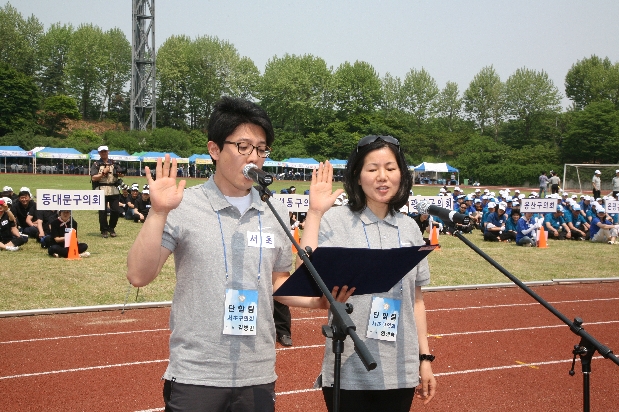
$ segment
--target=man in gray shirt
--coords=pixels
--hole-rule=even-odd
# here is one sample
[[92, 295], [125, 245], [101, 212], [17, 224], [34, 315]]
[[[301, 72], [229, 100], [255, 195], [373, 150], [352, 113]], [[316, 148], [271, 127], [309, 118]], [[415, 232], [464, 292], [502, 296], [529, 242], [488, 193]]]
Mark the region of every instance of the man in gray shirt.
[[[233, 403], [236, 411], [273, 411], [275, 400], [275, 335], [272, 294], [288, 277], [292, 261], [290, 241], [270, 210], [261, 200], [258, 191], [252, 188], [253, 182], [243, 175], [243, 169], [249, 162], [261, 167], [271, 151], [269, 146], [274, 140], [273, 128], [266, 112], [252, 102], [225, 97], [216, 104], [208, 125], [208, 149], [217, 170], [213, 178], [202, 185], [185, 190], [185, 179], [176, 184], [177, 164], [166, 155], [164, 161], [158, 160], [156, 168], [156, 180], [150, 179], [150, 170], [146, 171], [151, 197], [151, 207], [149, 215], [128, 254], [128, 278], [133, 286], [144, 286], [156, 277], [170, 254], [174, 253], [176, 284], [170, 319], [170, 361], [164, 376], [164, 399], [167, 411], [206, 410], [227, 412]], [[315, 308], [328, 308], [325, 298], [285, 297], [277, 299], [288, 305]], [[283, 217], [288, 213], [281, 202], [272, 202], [279, 213]], [[345, 300], [350, 296], [343, 289], [337, 300]]]

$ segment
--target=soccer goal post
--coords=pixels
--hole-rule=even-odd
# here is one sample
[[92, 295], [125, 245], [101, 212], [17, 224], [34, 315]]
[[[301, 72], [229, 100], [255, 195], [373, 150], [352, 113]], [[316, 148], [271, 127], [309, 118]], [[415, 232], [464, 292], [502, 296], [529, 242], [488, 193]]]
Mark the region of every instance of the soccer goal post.
[[601, 191], [612, 190], [612, 179], [616, 174], [616, 170], [619, 169], [619, 164], [564, 164], [564, 168], [562, 180], [564, 191], [572, 192], [585, 193], [592, 191], [592, 180], [595, 170], [600, 170], [601, 174]]

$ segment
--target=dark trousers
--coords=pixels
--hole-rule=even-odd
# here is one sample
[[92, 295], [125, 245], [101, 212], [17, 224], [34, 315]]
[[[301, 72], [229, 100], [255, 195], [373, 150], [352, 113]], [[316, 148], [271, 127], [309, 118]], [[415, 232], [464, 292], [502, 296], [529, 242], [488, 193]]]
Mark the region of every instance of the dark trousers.
[[[51, 257], [55, 254], [56, 254], [61, 257], [66, 258], [68, 257], [68, 253], [69, 249], [70, 248], [62, 246], [58, 244], [54, 244], [48, 248], [48, 253]], [[81, 253], [80, 254], [84, 252], [88, 249], [88, 245], [84, 243], [78, 243], [78, 253]]]
[[601, 191], [599, 190], [593, 189], [593, 196], [595, 199], [600, 198], [601, 198]]
[[37, 227], [35, 226], [30, 226], [22, 228], [22, 234], [29, 236], [27, 237], [38, 238], [39, 236], [39, 231]]
[[274, 301], [274, 306], [273, 315], [275, 326], [276, 332], [278, 336], [286, 335], [291, 336], [291, 315], [289, 307], [275, 300]]
[[106, 206], [109, 201], [110, 209], [109, 223], [108, 224], [107, 214], [106, 210], [99, 210], [99, 216], [100, 232], [114, 232], [117, 224], [120, 212], [119, 203], [119, 199], [120, 195], [111, 195], [109, 196], [105, 196], [105, 203]]
[[[378, 411], [401, 412], [406, 412], [410, 411], [415, 391], [415, 388], [401, 388], [403, 389], [381, 390], [340, 390], [340, 412], [373, 412]], [[325, 403], [329, 412], [333, 411], [333, 387], [322, 387]]]
[[167, 380], [164, 382], [163, 394], [165, 405], [165, 412], [273, 412], [275, 408], [275, 382], [268, 384], [234, 388], [218, 387], [184, 384]]

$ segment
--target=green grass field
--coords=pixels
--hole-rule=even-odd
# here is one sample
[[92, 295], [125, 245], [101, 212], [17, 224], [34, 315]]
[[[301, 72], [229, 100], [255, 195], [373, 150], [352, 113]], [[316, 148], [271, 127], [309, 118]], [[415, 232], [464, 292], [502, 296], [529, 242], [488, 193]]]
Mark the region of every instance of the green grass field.
[[[97, 211], [74, 211], [74, 217], [79, 223], [79, 241], [88, 244], [91, 257], [77, 261], [51, 258], [33, 238], [17, 252], [0, 252], [0, 281], [3, 286], [0, 290], [0, 311], [123, 303], [127, 289], [126, 270], [126, 254], [142, 225], [121, 218], [116, 229], [119, 237], [104, 239], [99, 234]], [[548, 249], [522, 248], [515, 245], [483, 242], [480, 231], [466, 236], [501, 265], [523, 281], [577, 278], [612, 277], [617, 275], [615, 256], [619, 250], [616, 246], [568, 241], [550, 241]], [[432, 276], [432, 286], [501, 283], [509, 281], [457, 238], [442, 235], [440, 239], [441, 250], [433, 252], [429, 257]], [[76, 189], [90, 189], [89, 176], [6, 174], [0, 176], [0, 186], [10, 185], [16, 191], [23, 186], [29, 187], [34, 195], [37, 188]], [[170, 258], [155, 281], [140, 290], [138, 302], [172, 300], [175, 281], [173, 259]], [[299, 194], [309, 187], [309, 182], [275, 181], [271, 187], [276, 191], [294, 184]], [[438, 186], [415, 186], [415, 194], [436, 195]], [[128, 184], [136, 182], [142, 186], [147, 179], [128, 177], [124, 181]], [[189, 179], [188, 186], [204, 183], [204, 179]], [[136, 301], [134, 289], [129, 302]]]

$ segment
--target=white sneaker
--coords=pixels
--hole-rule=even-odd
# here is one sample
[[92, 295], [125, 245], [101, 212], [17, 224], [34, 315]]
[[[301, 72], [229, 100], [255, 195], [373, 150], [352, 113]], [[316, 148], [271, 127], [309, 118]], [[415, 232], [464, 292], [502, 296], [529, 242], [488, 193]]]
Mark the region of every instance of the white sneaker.
[[6, 246], [5, 250], [8, 251], [15, 252], [13, 251], [18, 251], [19, 249], [19, 247], [15, 246]]
[[90, 256], [90, 252], [86, 251], [78, 255], [82, 258], [86, 258]]

